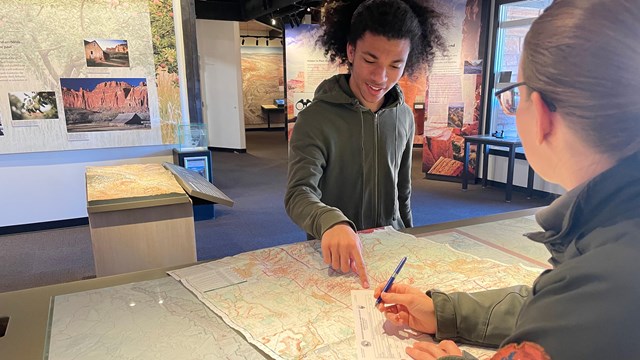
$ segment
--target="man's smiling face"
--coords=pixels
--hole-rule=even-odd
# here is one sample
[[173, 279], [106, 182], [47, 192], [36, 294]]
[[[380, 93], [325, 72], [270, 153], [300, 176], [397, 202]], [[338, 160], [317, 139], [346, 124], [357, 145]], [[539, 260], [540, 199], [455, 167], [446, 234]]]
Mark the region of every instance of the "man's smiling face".
[[358, 100], [365, 106], [375, 112], [381, 107], [384, 101], [384, 96], [398, 81], [402, 77], [410, 49], [410, 41], [406, 39], [392, 39], [366, 32], [355, 45], [347, 44], [347, 51], [348, 59], [352, 65], [349, 83], [351, 89]]

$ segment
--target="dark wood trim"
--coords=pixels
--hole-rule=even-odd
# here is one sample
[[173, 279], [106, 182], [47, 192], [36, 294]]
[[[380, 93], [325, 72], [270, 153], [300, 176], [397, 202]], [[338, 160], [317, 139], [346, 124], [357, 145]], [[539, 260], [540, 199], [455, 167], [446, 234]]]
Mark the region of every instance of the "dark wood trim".
[[286, 26], [284, 23], [282, 26], [282, 38], [283, 44], [282, 42], [283, 54], [283, 69], [284, 91], [285, 106], [284, 121], [284, 132], [285, 140], [288, 141], [289, 133], [288, 129], [289, 125], [288, 112], [288, 102], [287, 69], [286, 42]]
[[[487, 60], [489, 59], [488, 55], [493, 53], [489, 40], [492, 29], [490, 27], [490, 17], [492, 0], [482, 0], [481, 17], [481, 29], [479, 43], [478, 58], [483, 60], [483, 64], [481, 88], [481, 95], [480, 104], [484, 104], [486, 99], [483, 99], [486, 93], [489, 97], [491, 94], [484, 91], [487, 86], [487, 77], [484, 75], [488, 72], [492, 72], [492, 65]], [[478, 134], [484, 134], [483, 129], [485, 126], [485, 108], [480, 105], [478, 130]], [[493, 58], [491, 57], [491, 62], [493, 62]]]
[[81, 218], [77, 218], [45, 222], [0, 227], [0, 235], [6, 235], [30, 232], [42, 231], [63, 228], [71, 227], [89, 225], [88, 217]]
[[234, 153], [245, 153], [247, 152], [246, 148], [242, 149], [231, 148], [215, 147], [208, 147], [209, 150], [213, 151]]
[[184, 56], [186, 75], [185, 73], [188, 100], [189, 120], [190, 123], [203, 123], [202, 104], [200, 81], [199, 62], [199, 58], [197, 46], [196, 21], [195, 6], [194, 0], [181, 0], [182, 23], [183, 35]]

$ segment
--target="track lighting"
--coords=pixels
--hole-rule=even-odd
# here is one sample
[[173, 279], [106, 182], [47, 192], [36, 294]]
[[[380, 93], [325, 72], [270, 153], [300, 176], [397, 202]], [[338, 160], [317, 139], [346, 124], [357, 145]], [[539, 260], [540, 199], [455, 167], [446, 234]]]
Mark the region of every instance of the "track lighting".
[[259, 40], [261, 39], [265, 39], [266, 46], [269, 46], [270, 42], [274, 40], [275, 39], [280, 39], [280, 41], [281, 45], [285, 45], [282, 37], [281, 36], [277, 36], [259, 35], [241, 35], [241, 45], [245, 45], [246, 38], [254, 38], [255, 40], [255, 46], [259, 46], [260, 45]]

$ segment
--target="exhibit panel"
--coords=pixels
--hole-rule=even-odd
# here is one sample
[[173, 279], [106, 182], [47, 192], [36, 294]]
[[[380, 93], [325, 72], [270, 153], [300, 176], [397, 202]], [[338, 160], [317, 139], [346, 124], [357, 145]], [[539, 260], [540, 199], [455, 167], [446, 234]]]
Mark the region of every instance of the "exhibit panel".
[[[133, 163], [160, 163], [171, 160], [171, 150], [177, 142], [176, 125], [190, 122], [185, 84], [194, 81], [185, 77], [183, 37], [196, 36], [180, 27], [194, 20], [183, 8], [185, 3], [178, 0], [92, 1], [73, 0], [65, 2], [40, 0], [25, 2], [13, 0], [5, 1], [0, 9], [2, 37], [0, 47], [0, 147], [0, 178], [14, 189], [3, 198], [4, 205], [0, 211], [0, 226], [9, 227], [66, 220], [80, 220], [87, 217], [84, 178], [85, 166], [106, 166]], [[25, 201], [25, 194], [39, 203], [35, 208], [32, 201]], [[72, 116], [67, 120], [67, 108]]]
[[[482, 9], [487, 0], [460, 0], [446, 1], [435, 1], [437, 10], [443, 13], [448, 18], [449, 26], [444, 35], [447, 46], [446, 53], [436, 55], [427, 80], [426, 109], [426, 119], [424, 125], [424, 141], [422, 169], [428, 179], [454, 179], [462, 176], [464, 156], [464, 135], [478, 135], [480, 129], [481, 92], [484, 63], [481, 49]], [[474, 173], [477, 166], [475, 146], [471, 150], [469, 172]]]
[[6, 1], [0, 9], [1, 25], [3, 36], [0, 42], [0, 116], [2, 131], [0, 138], [0, 154], [99, 148], [156, 145], [175, 143], [175, 125], [182, 121], [183, 111], [180, 105], [180, 84], [176, 46], [173, 1], [134, 0], [125, 2], [87, 2], [79, 0], [56, 2], [45, 0], [35, 0], [27, 3], [16, 1]]
[[[276, 99], [284, 99], [284, 76], [283, 49], [280, 45], [280, 40], [276, 38], [271, 38], [271, 46], [264, 46], [265, 40], [258, 40], [248, 37], [241, 42], [249, 41], [241, 47], [244, 107], [245, 125], [246, 129], [272, 128], [277, 122], [277, 127], [281, 127], [284, 120], [284, 106], [278, 108], [275, 103]], [[274, 111], [265, 110], [265, 106], [275, 106]], [[260, 46], [253, 46], [256, 42]]]
[[319, 24], [301, 24], [295, 27], [288, 25], [284, 26], [286, 61], [286, 81], [287, 111], [286, 115], [288, 120], [293, 120], [301, 110], [311, 103], [316, 87], [324, 80], [336, 74], [347, 72], [347, 67], [332, 64], [321, 48], [315, 46], [321, 30]]

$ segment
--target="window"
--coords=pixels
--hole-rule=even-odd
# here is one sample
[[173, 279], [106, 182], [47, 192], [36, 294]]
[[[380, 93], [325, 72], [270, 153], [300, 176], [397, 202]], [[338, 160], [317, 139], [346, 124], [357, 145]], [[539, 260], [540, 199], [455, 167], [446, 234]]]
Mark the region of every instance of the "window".
[[511, 2], [498, 1], [497, 31], [494, 35], [495, 43], [493, 70], [494, 74], [493, 89], [489, 95], [490, 116], [489, 123], [490, 133], [503, 131], [504, 137], [517, 137], [517, 133], [514, 116], [508, 116], [501, 111], [499, 103], [493, 94], [498, 90], [516, 82], [518, 74], [518, 66], [525, 36], [534, 20], [551, 4], [553, 0], [527, 0]]

